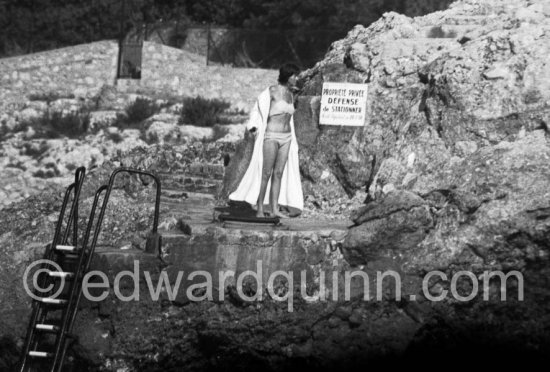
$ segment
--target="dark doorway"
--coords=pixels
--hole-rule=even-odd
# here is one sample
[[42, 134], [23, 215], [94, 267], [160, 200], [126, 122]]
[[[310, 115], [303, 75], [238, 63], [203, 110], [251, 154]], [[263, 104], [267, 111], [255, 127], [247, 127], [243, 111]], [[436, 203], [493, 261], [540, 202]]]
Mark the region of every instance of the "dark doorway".
[[133, 43], [123, 42], [121, 48], [118, 69], [118, 78], [141, 79], [142, 63], [142, 56], [143, 42]]

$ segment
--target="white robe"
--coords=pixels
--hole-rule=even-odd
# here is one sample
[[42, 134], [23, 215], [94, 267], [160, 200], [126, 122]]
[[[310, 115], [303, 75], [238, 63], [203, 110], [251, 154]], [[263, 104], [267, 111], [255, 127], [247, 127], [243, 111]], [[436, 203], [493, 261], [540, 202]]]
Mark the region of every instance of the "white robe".
[[[229, 200], [240, 201], [245, 201], [250, 204], [255, 205], [259, 195], [261, 183], [263, 156], [263, 143], [269, 112], [271, 99], [269, 87], [259, 95], [251, 112], [247, 126], [247, 130], [257, 128], [258, 133], [255, 140], [253, 154], [249, 165], [237, 189], [229, 195]], [[281, 188], [278, 200], [279, 205], [292, 207], [301, 210], [303, 209], [303, 195], [299, 169], [298, 150], [298, 146], [295, 134], [293, 117], [291, 117], [290, 122], [292, 138], [287, 162], [284, 169], [281, 181]], [[271, 183], [271, 178], [268, 183], [264, 204], [269, 204], [269, 199]]]

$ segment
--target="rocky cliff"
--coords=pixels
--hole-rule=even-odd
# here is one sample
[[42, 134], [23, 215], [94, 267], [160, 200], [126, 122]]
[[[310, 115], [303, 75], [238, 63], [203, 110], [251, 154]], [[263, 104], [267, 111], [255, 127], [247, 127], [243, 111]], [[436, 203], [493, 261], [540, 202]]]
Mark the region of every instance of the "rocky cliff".
[[[548, 288], [547, 284], [549, 223], [548, 218], [550, 173], [548, 168], [550, 105], [550, 70], [545, 56], [550, 46], [550, 5], [544, 1], [488, 1], [457, 1], [447, 10], [414, 19], [390, 12], [368, 28], [357, 26], [344, 39], [334, 43], [324, 59], [301, 76], [302, 87], [295, 116], [304, 188], [310, 207], [345, 214], [351, 209], [352, 226], [342, 246], [346, 262], [373, 274], [377, 269], [394, 268], [410, 281], [409, 294], [416, 300], [402, 302], [403, 311], [422, 325], [414, 336], [438, 341], [429, 345], [442, 353], [463, 346], [469, 353], [481, 349], [494, 351], [488, 344], [499, 345], [496, 349], [520, 346], [519, 350], [528, 354], [547, 350]], [[368, 87], [367, 118], [363, 128], [319, 126], [322, 82], [366, 83]], [[525, 299], [517, 301], [518, 283], [500, 286], [499, 281], [488, 281], [489, 298], [494, 299], [508, 287], [508, 294], [516, 292], [516, 301], [446, 300], [434, 303], [420, 294], [423, 275], [435, 270], [445, 273], [445, 280], [427, 281], [432, 295], [448, 292], [453, 284], [460, 287], [459, 293], [475, 293], [481, 284], [472, 282], [471, 278], [480, 278], [487, 272], [522, 273]], [[239, 173], [239, 160], [235, 158], [232, 169]], [[450, 346], [438, 342], [451, 338], [455, 343]], [[233, 177], [229, 176], [225, 185], [232, 185]]]
[[[301, 89], [295, 116], [306, 205], [304, 216], [285, 222], [287, 229], [263, 230], [224, 226], [211, 222], [214, 196], [225, 172], [225, 194], [242, 174], [241, 160], [246, 157], [246, 138], [239, 146], [201, 143], [175, 148], [159, 146], [121, 156], [116, 162], [94, 170], [84, 195], [83, 214], [89, 207], [91, 194], [117, 164], [132, 165], [160, 172], [168, 185], [161, 209], [161, 222], [166, 241], [160, 257], [142, 252], [151, 217], [151, 186], [138, 179], [126, 178], [117, 186], [94, 266], [113, 276], [136, 258], [157, 277], [164, 271], [173, 282], [178, 271], [232, 269], [240, 273], [257, 268], [255, 260], [263, 260], [264, 276], [277, 270], [305, 272], [308, 278], [302, 288], [290, 279], [275, 284], [277, 294], [320, 295], [324, 286], [328, 301], [297, 299], [292, 312], [273, 295], [257, 301], [244, 301], [229, 287], [223, 298], [213, 301], [192, 302], [186, 296], [159, 301], [119, 302], [112, 295], [100, 304], [84, 304], [76, 329], [80, 341], [73, 351], [73, 362], [94, 370], [204, 370], [259, 369], [277, 371], [293, 367], [315, 370], [418, 365], [429, 370], [458, 360], [494, 368], [519, 360], [524, 364], [548, 361], [550, 346], [549, 237], [550, 233], [549, 161], [550, 70], [545, 59], [550, 47], [550, 7], [546, 0], [465, 0], [456, 2], [447, 10], [414, 19], [390, 12], [369, 28], [355, 27], [345, 39], [335, 42], [323, 60], [301, 75]], [[3, 303], [2, 329], [5, 366], [16, 358], [25, 324], [20, 314], [28, 312], [28, 300], [17, 280], [28, 263], [40, 256], [49, 236], [59, 202], [59, 192], [16, 204], [1, 212], [3, 250], [2, 297], [15, 292], [15, 299]], [[329, 127], [318, 125], [321, 90], [323, 81], [368, 83], [367, 118], [364, 127]], [[376, 275], [392, 271], [399, 286]], [[345, 277], [352, 270], [356, 274], [346, 292]], [[223, 172], [224, 153], [234, 154]], [[258, 293], [258, 287], [246, 286], [249, 297]]]

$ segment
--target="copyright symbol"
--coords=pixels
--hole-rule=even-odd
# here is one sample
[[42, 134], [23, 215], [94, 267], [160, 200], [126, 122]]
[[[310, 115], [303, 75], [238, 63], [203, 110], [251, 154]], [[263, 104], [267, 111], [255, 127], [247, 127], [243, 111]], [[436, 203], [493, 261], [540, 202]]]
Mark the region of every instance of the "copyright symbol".
[[[23, 281], [24, 288], [27, 294], [34, 300], [41, 300], [44, 296], [39, 296], [34, 293], [43, 294], [48, 293], [54, 288], [54, 284], [51, 284], [45, 288], [39, 287], [38, 278], [43, 273], [47, 275], [53, 272], [62, 272], [61, 267], [55, 262], [44, 259], [40, 259], [30, 264], [24, 272]], [[57, 298], [62, 291], [65, 285], [65, 279], [62, 275], [60, 278], [61, 281], [58, 290], [53, 294], [47, 297], [53, 299]], [[37, 266], [41, 267], [32, 273], [32, 290], [29, 286], [29, 275], [32, 269]], [[51, 266], [54, 270], [47, 268], [47, 266]]]

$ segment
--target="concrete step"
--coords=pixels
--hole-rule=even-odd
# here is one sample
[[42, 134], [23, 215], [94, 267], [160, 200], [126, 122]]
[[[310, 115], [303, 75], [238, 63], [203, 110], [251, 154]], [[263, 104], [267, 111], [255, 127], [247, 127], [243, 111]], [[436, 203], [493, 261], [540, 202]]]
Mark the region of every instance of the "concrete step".
[[114, 278], [122, 271], [133, 271], [133, 267], [139, 267], [140, 272], [147, 271], [154, 274], [159, 272], [160, 262], [157, 253], [147, 253], [141, 250], [135, 248], [125, 249], [118, 247], [114, 247], [98, 246], [95, 250], [90, 269], [92, 271], [96, 270], [106, 274], [110, 280], [111, 286], [114, 282]]
[[185, 192], [206, 193], [214, 194], [223, 183], [224, 173], [224, 167], [220, 164], [205, 163], [195, 162], [188, 166], [185, 171], [169, 172], [159, 172], [158, 175], [164, 188], [185, 191]]
[[[173, 190], [166, 190], [166, 196], [161, 197], [161, 209], [160, 228], [167, 225], [172, 229], [177, 229], [177, 221], [181, 219], [185, 224], [189, 225], [194, 233], [198, 233], [205, 230], [212, 222], [214, 215], [215, 200], [213, 195], [204, 193], [185, 192], [185, 196], [181, 196], [181, 190], [178, 197], [169, 197], [168, 195], [173, 195], [178, 196], [178, 192]], [[167, 231], [160, 231], [163, 234]], [[166, 220], [168, 223], [163, 225]], [[172, 231], [167, 232], [172, 233]]]
[[195, 162], [186, 167], [185, 171], [171, 172], [159, 172], [158, 174], [164, 177], [168, 177], [172, 175], [179, 175], [183, 174], [191, 176], [203, 177], [222, 180], [224, 176], [225, 167], [221, 164], [207, 163]]
[[[182, 287], [187, 287], [194, 282], [186, 278], [189, 273], [200, 271], [208, 273], [217, 289], [224, 288], [229, 284], [235, 285], [238, 276], [247, 271], [256, 273], [259, 281], [265, 286], [272, 275], [281, 271], [293, 279], [294, 283], [300, 283], [302, 272], [306, 273], [306, 282], [313, 285], [318, 278], [318, 270], [334, 257], [336, 259], [341, 256], [331, 234], [334, 232], [342, 234], [343, 229], [302, 231], [284, 230], [267, 230], [227, 229], [218, 224], [213, 224], [201, 234], [194, 234], [190, 237], [178, 235], [163, 235], [162, 261], [167, 265], [166, 270], [172, 284], [179, 273], [185, 273]], [[183, 292], [179, 300], [185, 302], [185, 296]], [[204, 281], [204, 275], [202, 274], [200, 280]]]
[[223, 184], [223, 180], [215, 180], [208, 178], [184, 175], [173, 175], [168, 178], [161, 178], [161, 183], [163, 188], [165, 187], [169, 189], [180, 190], [185, 192], [202, 193], [215, 194], [220, 186]]

